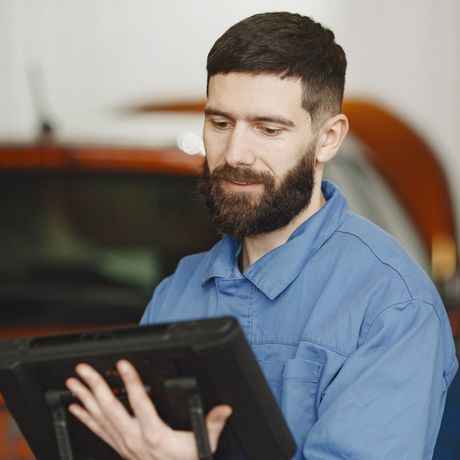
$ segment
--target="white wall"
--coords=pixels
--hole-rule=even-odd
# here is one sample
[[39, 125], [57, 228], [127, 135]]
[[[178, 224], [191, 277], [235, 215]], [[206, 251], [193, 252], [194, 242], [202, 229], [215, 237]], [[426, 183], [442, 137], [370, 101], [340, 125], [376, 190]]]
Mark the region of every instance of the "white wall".
[[36, 122], [27, 75], [38, 61], [45, 84], [45, 111], [49, 111], [62, 129], [68, 129], [84, 120], [87, 124], [100, 113], [114, 113], [114, 109], [138, 102], [148, 102], [204, 96], [206, 54], [215, 39], [230, 25], [242, 18], [257, 12], [275, 10], [288, 10], [310, 15], [331, 28], [347, 53], [349, 61], [347, 91], [348, 95], [364, 95], [375, 99], [401, 115], [419, 131], [438, 153], [447, 171], [457, 205], [457, 216], [460, 225], [460, 162], [457, 152], [456, 125], [460, 120], [460, 53], [457, 45], [460, 41], [460, 2], [456, 0], [389, 0], [382, 2], [363, 0], [195, 0], [172, 0], [166, 1], [138, 0], [0, 0], [0, 138], [31, 138], [35, 132]]

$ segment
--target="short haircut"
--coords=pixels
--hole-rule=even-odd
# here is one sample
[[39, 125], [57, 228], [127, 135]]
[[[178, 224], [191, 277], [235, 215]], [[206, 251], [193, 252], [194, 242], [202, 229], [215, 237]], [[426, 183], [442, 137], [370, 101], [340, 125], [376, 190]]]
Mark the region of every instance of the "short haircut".
[[215, 43], [209, 52], [207, 61], [208, 85], [211, 75], [239, 72], [250, 74], [275, 74], [283, 78], [301, 78], [303, 87], [302, 107], [310, 114], [313, 124], [317, 123], [327, 114], [336, 114], [341, 112], [347, 63], [345, 54], [341, 46], [336, 43], [333, 32], [308, 17], [288, 12], [271, 12], [254, 15], [241, 21], [229, 28]]

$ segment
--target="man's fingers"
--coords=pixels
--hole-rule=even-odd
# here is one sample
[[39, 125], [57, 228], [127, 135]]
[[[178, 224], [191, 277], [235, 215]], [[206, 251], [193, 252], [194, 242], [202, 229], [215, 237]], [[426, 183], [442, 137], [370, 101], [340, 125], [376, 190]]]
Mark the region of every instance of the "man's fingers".
[[99, 406], [96, 400], [91, 392], [82, 382], [75, 378], [70, 378], [66, 380], [66, 385], [72, 393], [76, 396], [86, 409], [90, 413], [95, 417], [99, 418], [101, 414]]
[[167, 426], [159, 416], [154, 405], [146, 392], [144, 385], [132, 364], [125, 360], [120, 360], [117, 364], [118, 371], [125, 385], [129, 402], [134, 413], [140, 424], [142, 431], [158, 432], [158, 431], [166, 428]]
[[[86, 385], [76, 379], [71, 378], [67, 380], [67, 386], [81, 402], [85, 409], [103, 431], [104, 430], [116, 443], [118, 439], [118, 433], [133, 433], [136, 429], [136, 425], [132, 418], [119, 400], [114, 395], [112, 390], [99, 373], [90, 366], [85, 364], [79, 364], [76, 368], [77, 373]], [[116, 421], [115, 425], [112, 421]]]
[[116, 437], [113, 436], [113, 430], [106, 424], [101, 412], [100, 408], [92, 394], [86, 386], [76, 378], [69, 378], [66, 382], [67, 386], [80, 401], [82, 405], [72, 404], [69, 407], [69, 411], [78, 419], [92, 431], [106, 442], [112, 445], [116, 442]]
[[[96, 434], [107, 442], [119, 452], [133, 454], [133, 458], [145, 458], [145, 448], [152, 452], [159, 452], [165, 449], [174, 451], [177, 438], [187, 439], [187, 443], [194, 452], [193, 437], [191, 433], [173, 431], [159, 416], [135, 368], [128, 361], [122, 360], [117, 363], [117, 369], [125, 386], [134, 417], [130, 415], [115, 396], [107, 383], [98, 372], [88, 365], [83, 364], [77, 365], [76, 372], [83, 381], [73, 378], [69, 378], [66, 383], [68, 387], [81, 402], [83, 407], [76, 404], [71, 405], [69, 409], [76, 417]], [[206, 423], [211, 448], [214, 452], [217, 447], [219, 437], [232, 410], [229, 406], [221, 405], [214, 408], [207, 414]]]
[[211, 450], [214, 452], [217, 448], [218, 440], [227, 420], [232, 413], [231, 407], [226, 405], [219, 405], [210, 410], [206, 418], [206, 423]]

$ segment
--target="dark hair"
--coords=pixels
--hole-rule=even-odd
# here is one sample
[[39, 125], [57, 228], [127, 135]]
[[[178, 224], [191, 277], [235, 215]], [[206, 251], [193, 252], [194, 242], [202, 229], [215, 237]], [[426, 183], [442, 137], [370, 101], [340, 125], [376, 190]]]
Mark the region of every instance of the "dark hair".
[[233, 72], [240, 72], [253, 74], [264, 73], [278, 74], [281, 78], [289, 77], [300, 78], [304, 88], [302, 106], [308, 112], [315, 123], [325, 113], [340, 114], [344, 88], [346, 65], [346, 56], [341, 46], [336, 43], [333, 32], [308, 17], [286, 12], [272, 12], [254, 15], [237, 23], [228, 29], [215, 43], [209, 52], [207, 61], [208, 83], [211, 76]]

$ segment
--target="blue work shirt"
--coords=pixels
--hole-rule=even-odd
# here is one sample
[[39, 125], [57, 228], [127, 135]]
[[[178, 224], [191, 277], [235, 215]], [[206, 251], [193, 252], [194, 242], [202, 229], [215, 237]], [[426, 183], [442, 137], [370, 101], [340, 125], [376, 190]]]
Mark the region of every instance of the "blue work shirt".
[[443, 411], [447, 388], [456, 373], [457, 364], [451, 330], [443, 304], [430, 279], [393, 238], [371, 222], [350, 212], [343, 196], [335, 184], [324, 181], [321, 188], [327, 201], [321, 209], [296, 229], [286, 243], [272, 250], [241, 273], [237, 265], [242, 243], [227, 235], [208, 252], [189, 256], [181, 260], [175, 273], [159, 285], [142, 318], [142, 324], [226, 315], [235, 316], [239, 321], [290, 427], [298, 447], [295, 459], [321, 460], [336, 459], [370, 460], [375, 459], [422, 460], [431, 458]]

